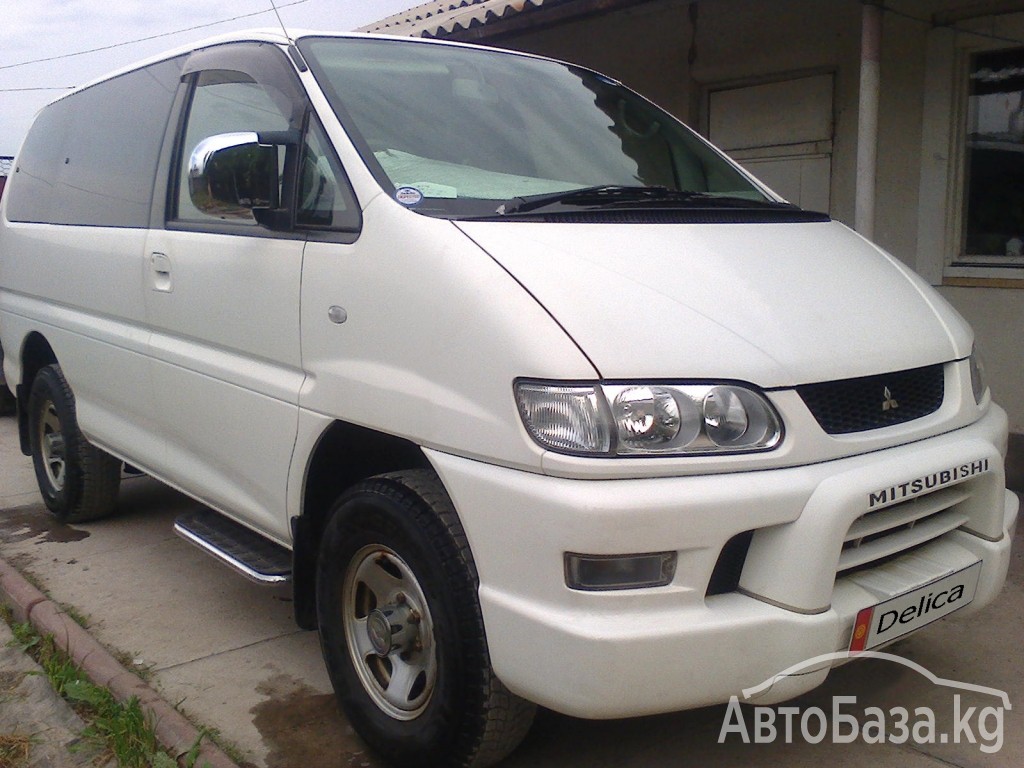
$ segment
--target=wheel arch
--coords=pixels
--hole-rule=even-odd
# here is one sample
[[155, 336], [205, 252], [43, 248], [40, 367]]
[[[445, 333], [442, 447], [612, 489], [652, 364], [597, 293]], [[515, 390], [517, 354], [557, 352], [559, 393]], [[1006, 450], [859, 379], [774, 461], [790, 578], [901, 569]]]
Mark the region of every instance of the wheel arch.
[[431, 465], [418, 444], [406, 439], [343, 421], [335, 421], [325, 429], [307, 461], [302, 498], [302, 513], [291, 519], [293, 543], [293, 598], [296, 624], [305, 629], [315, 629], [317, 625], [315, 599], [316, 562], [321, 538], [333, 504], [344, 491], [359, 481], [384, 473], [414, 469], [431, 469]]

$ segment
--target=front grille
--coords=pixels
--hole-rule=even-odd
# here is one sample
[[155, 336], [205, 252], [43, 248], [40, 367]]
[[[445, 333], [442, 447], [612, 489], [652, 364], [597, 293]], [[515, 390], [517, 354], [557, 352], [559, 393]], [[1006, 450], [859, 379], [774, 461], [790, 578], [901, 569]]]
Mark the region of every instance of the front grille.
[[956, 485], [880, 510], [864, 514], [852, 524], [845, 538], [838, 568], [840, 572], [861, 568], [905, 552], [937, 538], [965, 524], [970, 518], [961, 504], [971, 496], [963, 485]]
[[917, 369], [873, 376], [799, 386], [797, 391], [824, 431], [829, 434], [844, 434], [860, 432], [903, 423], [925, 416], [941, 408], [944, 396], [944, 372], [942, 363]]

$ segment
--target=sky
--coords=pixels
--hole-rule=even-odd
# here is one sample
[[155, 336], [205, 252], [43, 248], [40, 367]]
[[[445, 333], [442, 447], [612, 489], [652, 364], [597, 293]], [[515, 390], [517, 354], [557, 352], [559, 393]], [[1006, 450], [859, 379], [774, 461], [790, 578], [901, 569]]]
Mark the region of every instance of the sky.
[[[67, 89], [148, 57], [213, 36], [244, 29], [278, 27], [270, 0], [47, 0], [0, 0], [0, 156], [16, 155], [36, 112]], [[423, 0], [274, 0], [284, 23], [289, 29], [351, 30], [417, 5]], [[107, 50], [70, 55], [101, 47]], [[36, 61], [61, 57], [51, 61]]]

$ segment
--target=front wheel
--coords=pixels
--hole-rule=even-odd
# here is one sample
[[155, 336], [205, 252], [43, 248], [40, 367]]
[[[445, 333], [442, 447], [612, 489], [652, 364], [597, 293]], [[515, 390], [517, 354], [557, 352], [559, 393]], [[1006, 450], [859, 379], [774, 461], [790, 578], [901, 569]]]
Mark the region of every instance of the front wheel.
[[45, 504], [60, 521], [75, 523], [89, 521], [108, 515], [114, 510], [120, 481], [120, 461], [89, 443], [79, 430], [73, 394], [59, 366], [54, 364], [43, 368], [38, 372], [31, 387], [28, 411], [30, 445], [36, 477]]
[[338, 699], [354, 728], [378, 753], [397, 765], [488, 767], [503, 758], [523, 739], [531, 723], [536, 707], [510, 693], [491, 670], [477, 594], [478, 580], [466, 536], [448, 497], [435, 474], [419, 470], [379, 476], [354, 486], [337, 501], [322, 540], [317, 570], [317, 605], [322, 649]]

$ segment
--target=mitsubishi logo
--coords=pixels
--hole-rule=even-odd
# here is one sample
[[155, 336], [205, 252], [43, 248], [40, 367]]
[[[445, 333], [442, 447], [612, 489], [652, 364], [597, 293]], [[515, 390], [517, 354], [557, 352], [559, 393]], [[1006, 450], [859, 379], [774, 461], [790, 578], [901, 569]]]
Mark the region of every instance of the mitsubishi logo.
[[883, 392], [884, 398], [882, 405], [883, 412], [897, 409], [899, 406], [898, 402], [894, 399], [888, 387], [885, 387]]

